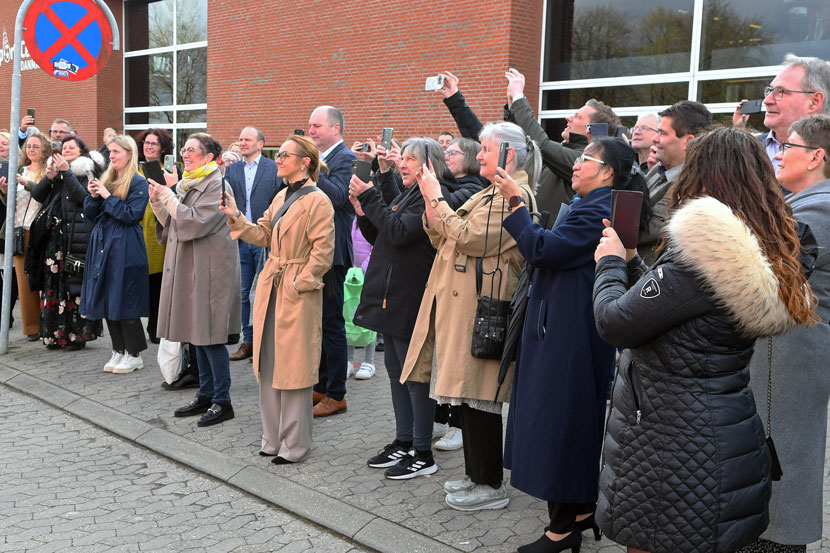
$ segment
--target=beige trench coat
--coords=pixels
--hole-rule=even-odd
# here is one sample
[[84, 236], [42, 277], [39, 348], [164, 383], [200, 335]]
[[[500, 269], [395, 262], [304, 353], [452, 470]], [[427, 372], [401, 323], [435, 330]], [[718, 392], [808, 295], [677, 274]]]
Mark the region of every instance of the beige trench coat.
[[[477, 300], [475, 278], [475, 259], [484, 253], [490, 197], [492, 201], [486, 254], [482, 260], [485, 274], [496, 267], [501, 220], [509, 214], [507, 203], [492, 185], [475, 194], [455, 212], [444, 202], [439, 203], [434, 228], [424, 228], [437, 251], [426, 287], [402, 372], [401, 381], [430, 382], [433, 365], [433, 349], [437, 358], [435, 392], [439, 396], [494, 401], [500, 361], [475, 358], [470, 353]], [[502, 235], [501, 260], [502, 277], [498, 298], [511, 300], [523, 261], [513, 238], [505, 230]], [[521, 171], [511, 176], [522, 187], [526, 205], [531, 205], [527, 174]], [[484, 275], [481, 294], [490, 296], [491, 276]], [[497, 401], [505, 401], [509, 397], [510, 385], [503, 385]], [[512, 367], [504, 383], [512, 382]], [[498, 277], [495, 282], [498, 290]]]
[[[284, 202], [287, 189], [282, 189], [256, 224], [249, 223], [243, 216], [230, 222], [232, 236], [261, 247], [270, 246], [270, 254], [258, 279], [253, 310], [254, 371], [259, 379], [259, 361], [262, 339], [274, 340], [275, 362], [272, 385], [274, 389], [289, 390], [308, 388], [317, 383], [322, 343], [322, 321], [323, 277], [330, 268], [333, 260], [335, 232], [333, 207], [327, 195], [321, 192], [312, 192], [298, 198], [282, 217], [278, 233], [271, 233], [271, 220]], [[263, 337], [263, 327], [271, 293], [276, 293], [276, 306], [274, 336]], [[316, 184], [310, 181], [304, 186]]]
[[[171, 189], [165, 189], [159, 201], [151, 204], [157, 219], [156, 236], [160, 243], [166, 244], [159, 307], [157, 335], [172, 341], [203, 345], [226, 344], [229, 334], [239, 333], [241, 329], [240, 265], [238, 251], [226, 224], [227, 216], [219, 210], [222, 177], [218, 169], [192, 187], [180, 203]], [[169, 214], [175, 210], [175, 218]]]

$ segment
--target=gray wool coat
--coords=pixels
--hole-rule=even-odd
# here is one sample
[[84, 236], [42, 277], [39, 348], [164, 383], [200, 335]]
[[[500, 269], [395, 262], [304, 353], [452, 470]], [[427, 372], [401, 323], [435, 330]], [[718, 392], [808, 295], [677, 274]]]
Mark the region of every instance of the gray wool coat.
[[[231, 238], [226, 215], [219, 210], [222, 178], [218, 169], [190, 188], [181, 203], [170, 189], [165, 190], [159, 201], [151, 204], [159, 222], [156, 230], [157, 238], [166, 245], [157, 330], [158, 336], [173, 341], [202, 345], [225, 344], [229, 334], [239, 333], [241, 325], [240, 265], [237, 245]], [[175, 210], [175, 218], [169, 214]], [[232, 192], [228, 186], [226, 192]]]
[[[819, 302], [817, 311], [823, 322], [810, 328], [797, 327], [785, 334], [772, 338], [772, 380], [771, 419], [772, 436], [782, 466], [783, 478], [773, 484], [769, 509], [770, 523], [762, 538], [781, 544], [807, 544], [822, 538], [822, 491], [830, 380], [830, 255], [830, 180], [825, 180], [803, 191], [787, 196], [787, 202], [792, 208], [795, 219], [809, 225], [819, 246], [818, 259], [808, 282]], [[750, 363], [751, 384], [759, 414], [766, 427], [769, 368], [767, 338], [757, 340], [754, 355]]]

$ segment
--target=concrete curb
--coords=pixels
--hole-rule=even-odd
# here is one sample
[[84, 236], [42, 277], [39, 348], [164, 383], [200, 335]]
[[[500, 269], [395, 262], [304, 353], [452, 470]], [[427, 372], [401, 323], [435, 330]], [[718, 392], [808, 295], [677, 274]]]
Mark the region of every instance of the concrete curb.
[[10, 388], [31, 396], [125, 439], [228, 484], [298, 516], [346, 537], [360, 545], [385, 553], [399, 553], [404, 547], [408, 553], [457, 553], [461, 551], [437, 540], [285, 478], [216, 451], [198, 443], [147, 423], [104, 405], [27, 374], [0, 361], [0, 382]]

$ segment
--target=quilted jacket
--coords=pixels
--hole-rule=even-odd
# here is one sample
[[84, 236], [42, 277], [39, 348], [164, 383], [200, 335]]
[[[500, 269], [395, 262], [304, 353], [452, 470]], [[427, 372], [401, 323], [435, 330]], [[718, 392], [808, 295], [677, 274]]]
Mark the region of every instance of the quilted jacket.
[[608, 537], [624, 545], [656, 553], [729, 552], [756, 539], [768, 525], [769, 479], [770, 462], [761, 421], [757, 415], [747, 369], [756, 337], [780, 333], [791, 327], [792, 321], [778, 294], [778, 282], [751, 231], [725, 205], [710, 197], [687, 201], [674, 215], [667, 225], [667, 249], [650, 270], [631, 287], [627, 267], [621, 257], [605, 256], [597, 263], [593, 305], [599, 333], [609, 343], [626, 349], [621, 358], [604, 439], [597, 521]]

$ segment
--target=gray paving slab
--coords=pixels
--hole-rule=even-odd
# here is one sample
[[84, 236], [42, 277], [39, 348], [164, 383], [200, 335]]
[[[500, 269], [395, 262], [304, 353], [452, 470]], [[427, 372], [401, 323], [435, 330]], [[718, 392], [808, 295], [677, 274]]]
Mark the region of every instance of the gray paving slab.
[[165, 430], [154, 428], [135, 439], [136, 443], [222, 480], [227, 481], [247, 466], [244, 462], [216, 451], [208, 447]]
[[94, 424], [130, 440], [135, 440], [153, 429], [152, 425], [121, 412], [86, 398], [80, 398], [64, 406], [65, 410]]
[[11, 387], [38, 398], [58, 407], [64, 407], [70, 403], [79, 399], [79, 395], [71, 392], [66, 389], [30, 375], [21, 373], [7, 380], [5, 384]]

